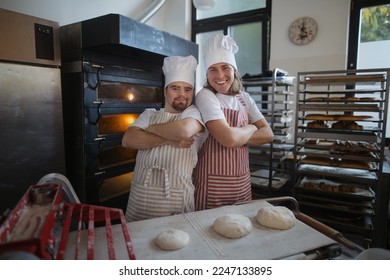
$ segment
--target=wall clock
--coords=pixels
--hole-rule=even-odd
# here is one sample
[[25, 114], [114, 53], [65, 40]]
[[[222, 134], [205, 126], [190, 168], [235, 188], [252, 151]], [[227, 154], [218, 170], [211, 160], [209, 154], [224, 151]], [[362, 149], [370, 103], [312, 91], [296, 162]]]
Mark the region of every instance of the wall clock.
[[313, 18], [309, 17], [302, 17], [297, 19], [293, 22], [292, 23], [289, 28], [289, 37], [292, 43], [296, 44], [297, 45], [305, 45], [313, 41], [315, 38], [318, 32], [318, 27], [317, 23]]

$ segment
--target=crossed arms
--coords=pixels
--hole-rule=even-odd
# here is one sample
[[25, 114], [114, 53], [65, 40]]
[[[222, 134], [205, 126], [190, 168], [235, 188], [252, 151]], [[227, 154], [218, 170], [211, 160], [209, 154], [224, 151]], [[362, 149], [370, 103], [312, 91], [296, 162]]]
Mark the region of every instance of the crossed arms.
[[206, 122], [206, 126], [215, 139], [222, 145], [226, 147], [237, 147], [245, 145], [258, 146], [267, 143], [272, 142], [274, 138], [274, 135], [269, 125], [265, 119], [261, 119], [251, 124], [241, 127], [230, 127], [226, 120], [227, 119], [219, 119]]
[[147, 149], [165, 145], [171, 145], [180, 148], [187, 148], [191, 146], [194, 141], [193, 137], [196, 133], [204, 131], [204, 127], [194, 118], [189, 117], [183, 119], [169, 122], [162, 124], [158, 124], [149, 126], [145, 130], [139, 127], [133, 126], [129, 127], [122, 138], [122, 146], [127, 148], [140, 149]]

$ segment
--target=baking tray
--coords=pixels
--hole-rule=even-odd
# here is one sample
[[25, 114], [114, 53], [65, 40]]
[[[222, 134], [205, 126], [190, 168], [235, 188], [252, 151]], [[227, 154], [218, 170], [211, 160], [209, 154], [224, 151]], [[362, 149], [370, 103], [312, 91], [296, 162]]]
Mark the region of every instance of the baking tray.
[[353, 209], [367, 209], [371, 212], [373, 213], [374, 211], [374, 205], [373, 201], [375, 200], [370, 201], [364, 200], [348, 200], [331, 197], [318, 196], [317, 194], [312, 195], [310, 194], [298, 193], [294, 196], [297, 200], [302, 201], [310, 201], [314, 203], [322, 204], [326, 204], [332, 206], [336, 206], [340, 208], [340, 210], [345, 210], [347, 207]]
[[385, 75], [383, 74], [361, 74], [357, 75], [335, 75], [313, 76], [306, 76], [304, 80], [300, 81], [301, 84], [321, 84], [336, 83], [342, 84], [347, 83], [345, 84], [354, 83], [370, 83], [368, 84], [379, 82], [384, 82], [385, 80]]
[[376, 143], [370, 143], [362, 141], [354, 141], [346, 140], [348, 141], [333, 140], [317, 139], [319, 138], [310, 139], [304, 138], [306, 139], [302, 139], [298, 145], [299, 146], [319, 150], [317, 149], [322, 149], [338, 151], [346, 151], [353, 152], [351, 151], [362, 152], [378, 152], [380, 151]]
[[[367, 186], [354, 183], [347, 183], [340, 181], [333, 180], [312, 178], [305, 176], [295, 185], [295, 190], [301, 193], [313, 194], [320, 195], [325, 195], [329, 197], [350, 199], [355, 201], [359, 200], [372, 202], [375, 198], [375, 193], [371, 188]], [[356, 188], [356, 192], [352, 192], [330, 191], [319, 187], [321, 183], [326, 183], [324, 184], [335, 186], [336, 190], [340, 184], [348, 184], [353, 186]], [[314, 187], [312, 189], [304, 186], [308, 183], [312, 183]]]
[[[302, 100], [300, 100], [300, 102], [307, 103], [319, 103], [324, 104], [323, 102], [335, 104], [342, 102], [343, 103], [355, 104], [356, 103], [363, 103], [367, 104], [378, 103], [382, 100], [376, 97], [363, 97], [349, 96], [345, 96], [345, 91], [342, 96], [336, 95], [337, 96], [329, 94], [332, 92], [311, 92], [309, 93], [321, 94], [325, 94], [328, 96], [324, 97], [320, 96], [316, 96], [308, 97]], [[375, 93], [379, 91], [373, 91], [370, 93]], [[303, 91], [304, 93], [308, 93], [307, 91]], [[362, 93], [367, 93], [366, 91]]]
[[371, 94], [379, 92], [384, 92], [385, 90], [381, 88], [378, 87], [377, 89], [358, 89], [352, 88], [354, 89], [335, 90], [311, 90], [302, 90], [301, 93], [311, 94], [328, 95], [340, 94], [345, 95], [345, 94], [349, 95], [354, 94]]
[[348, 151], [342, 152], [344, 151], [335, 150], [331, 148], [328, 150], [320, 149], [316, 149], [304, 147], [298, 150], [298, 154], [301, 155], [313, 156], [317, 157], [330, 158], [353, 160], [367, 162], [375, 162], [379, 161], [379, 157], [374, 153], [373, 152], [361, 151]]
[[350, 104], [340, 104], [334, 103], [330, 104], [322, 103], [312, 103], [308, 104], [299, 104], [298, 109], [299, 110], [303, 110], [324, 111], [340, 111], [353, 112], [357, 111], [364, 112], [377, 112], [381, 111], [381, 110], [378, 105], [379, 104], [374, 104], [370, 103], [370, 104], [365, 103], [357, 104], [358, 103]]
[[[256, 78], [258, 77], [254, 78], [247, 78], [243, 79], [243, 85], [246, 86], [252, 85], [259, 86], [264, 86], [269, 85], [270, 87], [273, 83], [273, 78], [271, 77], [264, 77]], [[284, 85], [288, 85], [293, 86], [294, 84], [295, 77], [283, 76], [279, 76], [275, 78], [275, 82], [277, 86]]]
[[353, 182], [366, 185], [376, 184], [378, 179], [376, 172], [372, 172], [367, 170], [357, 169], [343, 168], [324, 166], [318, 165], [304, 164], [300, 164], [298, 167], [297, 172], [301, 174], [305, 174], [310, 176], [321, 176], [321, 177], [325, 176], [339, 179], [348, 180], [349, 182]]
[[380, 165], [376, 162], [370, 161], [365, 161], [353, 159], [346, 159], [338, 157], [325, 157], [322, 155], [318, 156], [318, 155], [313, 156], [311, 155], [305, 155], [300, 157], [300, 163], [306, 164], [335, 167], [343, 169], [347, 168], [348, 169], [353, 169], [373, 171], [377, 171]]
[[263, 169], [261, 169], [251, 172], [251, 179], [252, 187], [262, 189], [267, 188], [270, 186], [274, 189], [279, 189], [285, 185], [285, 184], [291, 180], [290, 176], [284, 173], [280, 173], [273, 171], [272, 174], [272, 178], [270, 183], [269, 172], [269, 170]]
[[341, 216], [334, 213], [313, 207], [301, 205], [301, 209], [306, 212], [310, 214], [315, 219], [333, 228], [342, 230], [344, 235], [348, 236], [347, 235], [351, 233], [360, 234], [359, 238], [362, 238], [362, 234], [367, 236], [371, 234], [373, 229], [373, 216], [359, 216], [361, 215], [353, 216], [344, 216], [346, 215]]
[[298, 132], [297, 137], [300, 138], [309, 138], [313, 139], [314, 138], [332, 140], [349, 141], [347, 140], [355, 141], [376, 142], [378, 137], [374, 131], [370, 131], [344, 130], [329, 129], [325, 128], [319, 129], [308, 129], [304, 132]]
[[305, 121], [306, 120], [315, 120], [334, 121], [362, 121], [373, 118], [371, 117], [373, 116], [365, 115], [349, 115], [329, 114], [308, 114], [304, 116]]
[[[295, 226], [287, 230], [277, 230], [264, 227], [258, 224], [256, 220], [257, 211], [261, 208], [272, 205], [265, 200], [255, 200], [245, 204], [228, 206], [182, 214], [128, 223], [127, 226], [131, 236], [133, 248], [138, 260], [162, 260], [166, 259], [171, 260], [230, 259], [234, 260], [255, 259], [283, 259], [321, 248], [339, 243], [304, 223], [298, 220]], [[221, 236], [214, 231], [212, 226], [215, 219], [228, 213], [244, 215], [252, 221], [253, 229], [249, 235], [236, 239], [231, 239]], [[159, 233], [170, 229], [178, 229], [187, 232], [190, 236], [190, 244], [181, 249], [174, 251], [165, 251], [158, 248], [153, 241]], [[119, 228], [114, 225], [113, 229], [114, 233]], [[100, 234], [98, 228], [95, 234]], [[117, 248], [120, 250], [125, 248]]]
[[[374, 133], [378, 133], [381, 130], [377, 127], [362, 126], [362, 129], [343, 129], [333, 128], [328, 124], [324, 124], [328, 126], [324, 127], [322, 127], [316, 128], [306, 126], [308, 125], [303, 126], [299, 126], [297, 127], [301, 129], [305, 129], [306, 134], [307, 133], [314, 132], [314, 133], [319, 132], [319, 133], [338, 134], [342, 135], [345, 134], [349, 134], [353, 133], [353, 135], [361, 136], [369, 139], [364, 139], [361, 141], [369, 141], [370, 138], [375, 139], [372, 137], [376, 137]], [[348, 138], [347, 139], [343, 139], [343, 140], [347, 140]]]
[[346, 219], [348, 218], [352, 219], [352, 217], [356, 217], [356, 218], [364, 216], [374, 216], [375, 212], [371, 209], [366, 208], [352, 207], [344, 205], [341, 205], [337, 203], [330, 203], [314, 201], [309, 199], [304, 199], [300, 198], [299, 201], [299, 205], [302, 206], [302, 205], [314, 207], [319, 209], [323, 211], [331, 211], [335, 214], [332, 216]]

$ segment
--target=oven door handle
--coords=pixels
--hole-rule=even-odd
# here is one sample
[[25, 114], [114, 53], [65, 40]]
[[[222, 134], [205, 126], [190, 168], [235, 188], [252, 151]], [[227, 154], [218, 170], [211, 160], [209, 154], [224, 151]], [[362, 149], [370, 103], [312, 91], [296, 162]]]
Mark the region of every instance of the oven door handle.
[[97, 104], [96, 111], [96, 116], [94, 113], [94, 118], [92, 121], [92, 117], [90, 114], [88, 117], [89, 121], [94, 125], [96, 125], [99, 121], [101, 117], [100, 107], [102, 103], [98, 103], [100, 104]]
[[94, 138], [94, 141], [98, 142], [99, 141], [100, 142], [106, 140], [106, 137], [98, 137]]

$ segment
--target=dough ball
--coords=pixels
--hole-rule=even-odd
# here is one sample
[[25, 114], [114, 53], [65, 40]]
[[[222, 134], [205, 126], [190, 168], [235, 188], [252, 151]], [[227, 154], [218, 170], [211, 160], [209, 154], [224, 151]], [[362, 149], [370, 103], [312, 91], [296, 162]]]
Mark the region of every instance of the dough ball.
[[284, 230], [288, 229], [294, 226], [296, 222], [296, 218], [292, 211], [286, 207], [282, 206], [272, 206], [268, 207], [264, 207], [259, 210], [256, 217], [259, 224], [269, 228]]
[[182, 248], [188, 245], [190, 239], [189, 234], [185, 232], [180, 230], [172, 229], [167, 230], [161, 233], [155, 238], [155, 242], [159, 248], [163, 249], [164, 250], [177, 250]]
[[214, 222], [213, 227], [216, 232], [221, 235], [230, 238], [239, 238], [245, 236], [250, 233], [252, 229], [252, 225], [250, 220], [246, 217], [242, 215], [236, 214], [228, 214], [217, 218]]

